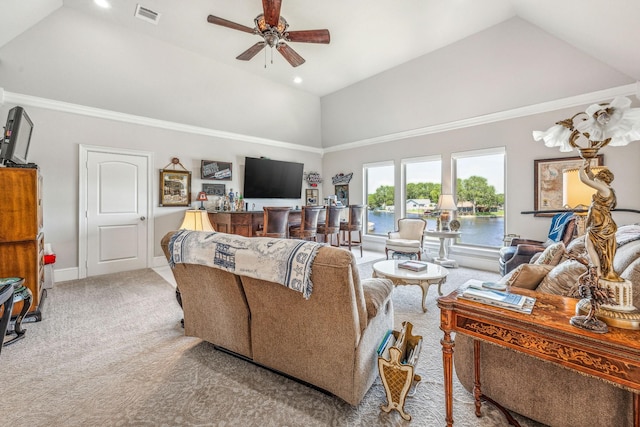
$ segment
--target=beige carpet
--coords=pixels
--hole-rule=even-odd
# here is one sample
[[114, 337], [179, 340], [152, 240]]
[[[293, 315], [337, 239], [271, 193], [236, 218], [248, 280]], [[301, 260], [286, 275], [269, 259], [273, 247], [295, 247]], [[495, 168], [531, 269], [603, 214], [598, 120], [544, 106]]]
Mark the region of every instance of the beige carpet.
[[[435, 302], [436, 286], [429, 290], [427, 314], [421, 312], [419, 287], [409, 286], [395, 288], [393, 296], [397, 326], [405, 319], [413, 322], [415, 333], [423, 335], [425, 340], [418, 368], [424, 379], [415, 396], [408, 399], [405, 410], [414, 417], [410, 424], [402, 420], [396, 411], [386, 414], [378, 408], [385, 400], [383, 387], [378, 379], [358, 407], [352, 407], [338, 399], [216, 350], [210, 344], [183, 335], [180, 325], [181, 311], [175, 300], [173, 287], [152, 270], [147, 269], [57, 284], [49, 293], [43, 311], [43, 322], [25, 324], [28, 331], [24, 340], [3, 349], [0, 359], [0, 376], [3, 392], [0, 401], [0, 424], [8, 426], [286, 426], [444, 426], [443, 377], [441, 367], [439, 313]], [[472, 396], [455, 381], [454, 414], [456, 426], [506, 426], [501, 413], [483, 404], [483, 417], [475, 418]], [[485, 279], [497, 278], [496, 274], [460, 268], [452, 270], [445, 288], [448, 292], [470, 277]], [[362, 277], [371, 277], [371, 262], [360, 266]], [[539, 426], [533, 422], [520, 418], [522, 426]]]

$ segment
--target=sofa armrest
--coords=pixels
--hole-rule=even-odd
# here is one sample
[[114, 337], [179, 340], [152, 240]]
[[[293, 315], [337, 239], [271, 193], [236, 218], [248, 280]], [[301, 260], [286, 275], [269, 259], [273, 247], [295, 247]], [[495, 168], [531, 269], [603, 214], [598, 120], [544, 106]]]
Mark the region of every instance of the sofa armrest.
[[516, 254], [517, 255], [519, 255], [532, 256], [545, 250], [545, 247], [540, 245], [530, 244], [519, 244], [521, 245], [517, 245]]
[[517, 238], [513, 238], [511, 242], [511, 246], [528, 245], [533, 245], [544, 246], [544, 242], [542, 241], [530, 239]]
[[388, 300], [391, 298], [391, 294], [393, 290], [393, 284], [389, 279], [375, 278], [370, 278], [361, 280], [367, 312], [368, 320], [376, 316], [377, 316], [379, 310], [383, 308]]
[[399, 239], [400, 237], [400, 233], [397, 231], [391, 231], [393, 232], [388, 232], [388, 238], [391, 239]]

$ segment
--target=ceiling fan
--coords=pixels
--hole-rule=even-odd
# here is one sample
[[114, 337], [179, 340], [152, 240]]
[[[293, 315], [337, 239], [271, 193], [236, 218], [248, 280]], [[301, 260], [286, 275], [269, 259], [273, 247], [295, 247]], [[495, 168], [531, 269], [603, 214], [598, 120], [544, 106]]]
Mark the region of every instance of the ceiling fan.
[[258, 15], [254, 20], [256, 27], [252, 28], [212, 15], [208, 16], [207, 21], [210, 23], [253, 34], [260, 35], [264, 40], [257, 43], [235, 58], [239, 60], [249, 61], [266, 46], [274, 48], [294, 67], [302, 65], [306, 60], [284, 42], [298, 42], [327, 44], [331, 41], [328, 29], [293, 31], [288, 31], [289, 24], [280, 14], [282, 0], [262, 0], [264, 14]]

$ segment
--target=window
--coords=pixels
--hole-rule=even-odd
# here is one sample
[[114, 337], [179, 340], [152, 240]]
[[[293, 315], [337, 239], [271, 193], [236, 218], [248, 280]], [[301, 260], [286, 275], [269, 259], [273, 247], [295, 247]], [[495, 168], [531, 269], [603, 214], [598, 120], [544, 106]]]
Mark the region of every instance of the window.
[[363, 175], [365, 179], [366, 197], [368, 207], [367, 212], [367, 234], [387, 236], [388, 231], [395, 231], [395, 219], [394, 215], [395, 205], [394, 199], [395, 193], [394, 180], [395, 170], [393, 162], [386, 162], [364, 165]]
[[402, 161], [404, 172], [404, 217], [423, 218], [428, 219], [436, 207], [441, 190], [441, 160], [440, 156], [426, 158], [406, 159]]
[[489, 247], [501, 247], [503, 242], [505, 221], [504, 214], [504, 174], [505, 152], [504, 148], [491, 149], [457, 153], [452, 154], [455, 190], [458, 207], [456, 215], [461, 224], [461, 236], [457, 243]]

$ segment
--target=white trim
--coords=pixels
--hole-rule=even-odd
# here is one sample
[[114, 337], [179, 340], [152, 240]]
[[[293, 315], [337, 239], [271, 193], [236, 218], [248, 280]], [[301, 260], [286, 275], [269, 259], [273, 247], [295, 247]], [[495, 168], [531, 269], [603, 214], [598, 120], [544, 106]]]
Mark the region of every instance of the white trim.
[[414, 137], [450, 131], [463, 128], [481, 125], [563, 109], [602, 101], [604, 99], [620, 96], [626, 96], [635, 95], [640, 99], [640, 81], [636, 83], [551, 101], [470, 118], [384, 135], [346, 143], [324, 149], [324, 153], [346, 150], [356, 148]]
[[151, 152], [118, 148], [87, 145], [85, 144], [79, 144], [79, 161], [78, 168], [79, 172], [78, 209], [79, 226], [78, 233], [78, 278], [83, 278], [87, 277], [87, 269], [86, 265], [87, 255], [87, 218], [86, 214], [88, 207], [87, 169], [88, 153], [95, 152], [117, 154], [127, 154], [142, 157], [146, 157], [147, 163], [147, 213], [146, 217], [147, 227], [147, 252], [146, 267], [148, 268], [153, 265], [154, 261], [153, 255], [154, 251], [154, 247], [153, 243], [155, 226], [154, 225], [154, 212], [153, 197], [155, 185], [153, 180], [154, 162], [154, 154]]
[[[323, 149], [269, 139], [201, 127], [124, 113], [104, 109], [96, 108], [44, 98], [10, 92], [5, 92], [0, 88], [0, 95], [4, 92], [4, 102], [41, 108], [69, 113], [134, 124], [181, 132], [208, 136], [276, 147], [323, 154]], [[2, 100], [0, 96], [0, 105]]]
[[537, 114], [593, 103], [617, 96], [629, 96], [634, 95], [640, 100], [640, 81], [635, 83], [556, 100], [470, 118], [364, 139], [325, 148], [318, 148], [252, 136], [167, 121], [91, 107], [6, 91], [0, 87], [0, 105], [11, 103], [30, 106], [99, 118], [130, 123], [187, 133], [209, 136], [277, 147], [310, 152], [322, 155], [329, 152], [340, 151], [408, 138], [443, 132]]

